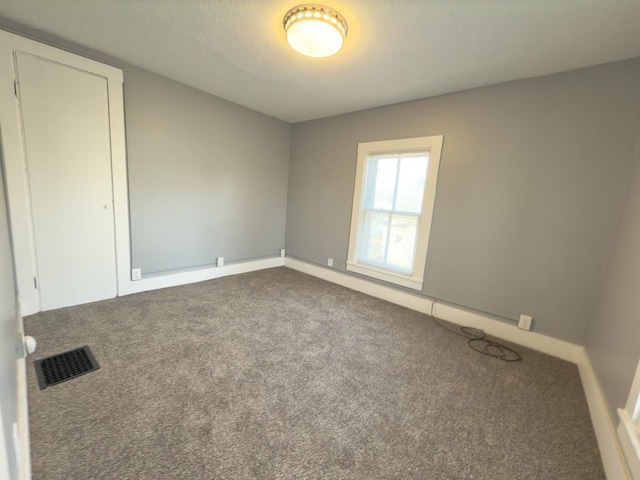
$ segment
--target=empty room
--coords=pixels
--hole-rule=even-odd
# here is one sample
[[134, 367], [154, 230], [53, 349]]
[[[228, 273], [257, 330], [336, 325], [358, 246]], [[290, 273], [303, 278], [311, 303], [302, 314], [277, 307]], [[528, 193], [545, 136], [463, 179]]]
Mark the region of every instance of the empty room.
[[323, 4], [250, 0], [1, 0], [0, 11], [0, 480], [329, 479], [579, 479], [640, 480], [640, 9], [638, 0], [339, 0]]

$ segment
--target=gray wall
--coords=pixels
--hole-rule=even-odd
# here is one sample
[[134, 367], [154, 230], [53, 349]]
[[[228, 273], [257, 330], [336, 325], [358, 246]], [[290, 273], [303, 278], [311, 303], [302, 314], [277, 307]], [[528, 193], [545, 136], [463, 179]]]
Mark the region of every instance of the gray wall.
[[325, 266], [329, 256], [342, 271], [347, 253], [357, 146], [359, 142], [445, 134], [423, 294], [517, 320], [520, 312], [534, 316], [534, 331], [582, 344], [586, 323], [619, 212], [622, 207], [640, 121], [638, 114], [640, 106], [640, 59], [499, 85], [293, 125], [286, 235], [287, 254]]
[[626, 204], [616, 234], [612, 253], [602, 286], [595, 313], [590, 318], [585, 344], [595, 370], [598, 376], [613, 419], [617, 421], [616, 407], [624, 407], [640, 356], [640, 313], [640, 296], [639, 292], [640, 280], [640, 158], [637, 158]]
[[284, 246], [288, 166], [291, 126], [287, 123], [245, 108], [144, 70], [130, 67], [125, 69], [125, 91], [133, 267], [142, 267], [143, 274], [213, 264], [218, 256], [224, 256], [226, 262], [277, 255]]
[[[2, 410], [2, 430], [0, 434], [4, 434], [10, 473], [10, 478], [17, 478], [17, 469], [12, 434], [12, 424], [17, 421], [17, 370], [15, 352], [15, 340], [19, 327], [16, 321], [16, 295], [14, 277], [14, 271], [8, 224], [8, 217], [5, 197], [4, 178], [0, 161], [0, 403]], [[4, 466], [0, 464], [0, 475]]]

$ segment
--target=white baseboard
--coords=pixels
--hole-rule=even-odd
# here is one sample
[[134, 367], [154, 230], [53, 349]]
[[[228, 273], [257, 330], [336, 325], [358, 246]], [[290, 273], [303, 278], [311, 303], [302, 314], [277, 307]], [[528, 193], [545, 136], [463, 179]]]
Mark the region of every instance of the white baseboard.
[[606, 401], [586, 349], [582, 346], [577, 364], [589, 409], [606, 476], [610, 480], [631, 480], [631, 476], [617, 435], [613, 420], [610, 415]]
[[358, 277], [330, 268], [321, 267], [317, 265], [294, 259], [289, 257], [285, 257], [284, 262], [284, 266], [301, 272], [375, 297], [396, 304], [425, 313], [430, 307], [431, 301], [423, 297], [409, 293], [393, 289], [380, 284], [370, 282]]
[[17, 361], [17, 367], [18, 375], [17, 379], [18, 393], [18, 426], [19, 448], [19, 480], [31, 480], [30, 444], [28, 410], [27, 382], [26, 377], [26, 360], [23, 358]]
[[[10, 479], [10, 473], [9, 458], [8, 456], [9, 450], [7, 447], [7, 442], [5, 436], [4, 426], [0, 430], [0, 479]], [[2, 409], [2, 404], [0, 401], [0, 421], [4, 421], [4, 415]]]
[[[553, 356], [574, 363], [578, 362], [582, 347], [578, 345], [534, 332], [521, 330], [514, 325], [507, 324], [483, 314], [444, 304], [436, 301], [434, 307], [434, 314], [439, 318], [460, 325], [479, 328], [491, 335]], [[326, 268], [298, 260], [286, 256], [284, 265], [290, 268], [375, 297], [424, 313], [430, 313], [433, 300], [428, 298], [401, 291], [379, 284], [333, 269]]]
[[226, 276], [233, 275], [271, 268], [283, 266], [285, 258], [279, 257], [270, 258], [237, 263], [226, 265], [222, 267], [211, 267], [200, 269], [155, 276], [151, 276], [137, 281], [130, 281], [126, 287], [125, 291], [119, 292], [119, 295], [124, 295], [165, 288], [183, 285], [209, 280]]
[[[19, 445], [16, 446], [19, 450], [19, 480], [31, 480], [31, 474], [30, 436], [29, 429], [28, 394], [26, 364], [26, 358], [23, 357], [16, 360], [17, 376], [17, 409], [18, 431]], [[24, 336], [24, 324], [22, 315], [20, 302], [16, 299], [16, 320], [18, 327], [18, 332]]]

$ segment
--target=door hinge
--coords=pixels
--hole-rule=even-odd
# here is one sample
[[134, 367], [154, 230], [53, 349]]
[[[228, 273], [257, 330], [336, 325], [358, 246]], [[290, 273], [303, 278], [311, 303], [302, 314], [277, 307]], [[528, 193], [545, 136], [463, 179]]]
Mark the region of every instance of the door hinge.
[[37, 280], [36, 276], [35, 278], [34, 276], [34, 288], [37, 289], [38, 289]]
[[19, 85], [17, 81], [15, 79], [14, 81], [14, 91], [16, 98], [20, 99], [19, 98]]

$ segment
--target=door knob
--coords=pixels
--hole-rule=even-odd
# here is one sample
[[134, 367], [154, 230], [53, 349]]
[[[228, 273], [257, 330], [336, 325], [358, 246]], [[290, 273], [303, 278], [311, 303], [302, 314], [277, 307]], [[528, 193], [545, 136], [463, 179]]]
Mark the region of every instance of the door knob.
[[24, 339], [25, 348], [28, 354], [32, 354], [36, 351], [37, 345], [36, 339], [31, 336], [25, 336]]

